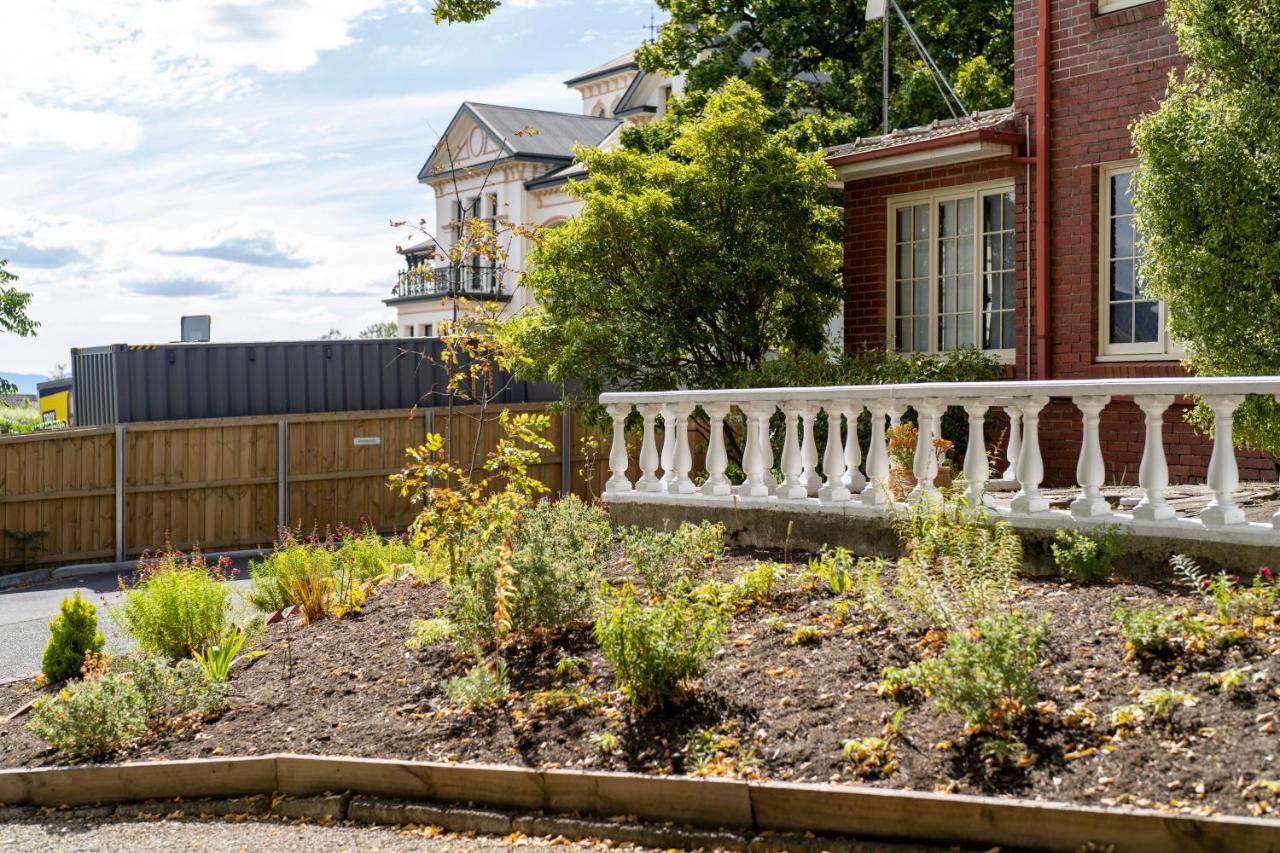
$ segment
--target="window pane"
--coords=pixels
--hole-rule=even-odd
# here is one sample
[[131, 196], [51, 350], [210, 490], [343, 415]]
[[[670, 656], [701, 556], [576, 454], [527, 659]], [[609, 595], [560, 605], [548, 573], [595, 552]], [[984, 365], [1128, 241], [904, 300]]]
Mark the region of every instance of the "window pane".
[[944, 276], [951, 276], [955, 275], [957, 270], [956, 247], [955, 241], [947, 239], [940, 241], [939, 250], [939, 261], [940, 273]]
[[910, 351], [913, 349], [911, 343], [911, 335], [912, 325], [910, 319], [899, 319], [896, 324], [896, 335], [897, 349], [900, 351]]
[[910, 243], [906, 243], [897, 245], [897, 265], [895, 273], [895, 278], [908, 278], [912, 276], [912, 248]]
[[1006, 310], [1003, 314], [1003, 347], [1012, 349], [1015, 345], [1015, 312]]
[[1015, 274], [1012, 270], [1003, 274], [1003, 299], [1000, 306], [1005, 309], [1013, 309], [1015, 306]]
[[928, 293], [929, 281], [926, 279], [915, 279], [913, 283], [914, 293], [914, 298], [913, 302], [915, 309], [914, 313], [921, 314], [926, 314], [928, 310], [929, 300]]
[[983, 232], [991, 232], [1001, 230], [1001, 196], [990, 195], [983, 198]]
[[898, 281], [896, 284], [896, 312], [898, 316], [908, 315], [912, 312], [911, 285], [909, 281]]
[[927, 276], [930, 274], [929, 251], [928, 244], [924, 242], [914, 243], [914, 262], [912, 275], [917, 276]]
[[928, 339], [927, 318], [920, 317], [915, 320], [914, 325], [915, 349], [919, 351], [927, 350], [929, 345]]
[[957, 272], [962, 275], [967, 276], [971, 282], [974, 269], [973, 262], [973, 242], [971, 238], [966, 238], [957, 242], [956, 250], [957, 260]]
[[1113, 216], [1121, 216], [1133, 214], [1132, 200], [1130, 194], [1130, 173], [1118, 173], [1112, 176], [1111, 210]]
[[1110, 279], [1112, 300], [1130, 300], [1134, 297], [1133, 280], [1133, 262], [1129, 260], [1117, 260], [1111, 262], [1111, 272]]
[[1111, 307], [1111, 343], [1130, 343], [1132, 339], [1132, 302], [1116, 302]]
[[1015, 222], [1014, 193], [1011, 191], [1003, 194], [1003, 206], [1004, 210], [1003, 219], [1003, 227], [1007, 229], [1011, 229], [1015, 228]]
[[1142, 301], [1134, 303], [1134, 319], [1135, 323], [1134, 342], [1141, 343], [1155, 343], [1159, 341], [1159, 303], [1151, 301]]
[[914, 222], [914, 239], [921, 240], [928, 240], [929, 222], [928, 209], [927, 205], [917, 205], [913, 208]]
[[1112, 257], [1132, 257], [1134, 253], [1132, 219], [1128, 217], [1118, 217], [1112, 219], [1111, 233], [1112, 247], [1111, 251]]
[[956, 232], [955, 215], [955, 202], [943, 202], [938, 205], [938, 221], [939, 237], [945, 237], [954, 236]]
[[959, 235], [971, 235], [973, 232], [973, 200], [969, 198], [959, 200], [956, 204], [956, 223]]
[[912, 219], [912, 208], [907, 207], [897, 209], [896, 238], [899, 242], [910, 238], [913, 230]]

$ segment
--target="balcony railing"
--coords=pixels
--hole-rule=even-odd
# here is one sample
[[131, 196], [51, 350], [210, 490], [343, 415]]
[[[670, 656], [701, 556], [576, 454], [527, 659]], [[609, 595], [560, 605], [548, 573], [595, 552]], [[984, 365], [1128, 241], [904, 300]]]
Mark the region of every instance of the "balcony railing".
[[480, 298], [495, 298], [503, 296], [502, 287], [503, 268], [499, 266], [485, 265], [460, 265], [422, 269], [404, 270], [399, 273], [397, 283], [393, 289], [393, 297], [442, 297], [465, 296]]
[[[992, 476], [982, 427], [988, 410], [1002, 407], [1011, 422], [1006, 449], [1008, 468], [996, 476], [1016, 483], [1017, 495], [997, 512], [1035, 526], [1114, 524], [1186, 537], [1213, 535], [1225, 541], [1261, 541], [1272, 544], [1280, 539], [1280, 512], [1268, 524], [1248, 521], [1235, 499], [1240, 480], [1232, 438], [1234, 413], [1248, 394], [1280, 398], [1280, 377], [961, 383], [627, 393], [606, 393], [599, 398], [612, 416], [613, 432], [605, 500], [788, 505], [844, 514], [888, 514], [895, 502], [889, 487], [890, 464], [885, 424], [897, 422], [908, 406], [918, 414], [918, 435], [912, 470], [916, 484], [906, 501], [938, 499], [938, 456], [932, 440], [941, 436], [942, 415], [950, 405], [966, 410], [970, 437], [963, 463], [964, 487], [970, 506], [994, 505], [986, 491]], [[1165, 494], [1170, 482], [1163, 431], [1164, 414], [1178, 396], [1201, 396], [1213, 411], [1215, 430], [1206, 483], [1213, 494], [1194, 518], [1177, 517]], [[1101, 493], [1106, 470], [1099, 426], [1102, 409], [1119, 397], [1131, 398], [1144, 417], [1143, 453], [1138, 478], [1143, 498], [1129, 513], [1116, 512]], [[1076, 472], [1079, 491], [1067, 510], [1053, 510], [1041, 492], [1044, 470], [1039, 434], [1040, 412], [1055, 398], [1068, 398], [1080, 414], [1081, 444]], [[741, 437], [743, 484], [734, 486], [727, 476], [726, 419], [735, 408], [746, 418], [733, 421]], [[704, 475], [694, 484], [688, 427], [697, 408], [701, 427], [708, 430]], [[625, 422], [634, 407], [642, 415], [643, 431], [635, 483], [627, 476], [632, 463], [625, 438]], [[769, 423], [778, 409], [785, 415], [785, 429], [779, 462], [782, 480], [775, 479]], [[870, 439], [864, 453], [856, 425], [864, 410], [870, 414]], [[815, 423], [825, 414], [828, 439], [821, 455], [815, 441]], [[655, 421], [663, 421], [661, 448], [657, 443]]]

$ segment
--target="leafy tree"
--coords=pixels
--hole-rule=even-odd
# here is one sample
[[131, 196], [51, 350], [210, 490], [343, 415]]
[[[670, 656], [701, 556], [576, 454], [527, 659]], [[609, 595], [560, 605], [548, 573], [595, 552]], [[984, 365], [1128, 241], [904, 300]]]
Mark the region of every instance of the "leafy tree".
[[[865, 0], [768, 0], [748, 3], [731, 0], [657, 0], [657, 5], [671, 15], [654, 42], [640, 47], [636, 58], [644, 70], [686, 75], [686, 90], [695, 96], [720, 88], [728, 79], [742, 78], [763, 92], [775, 115], [772, 128], [786, 128], [798, 147], [813, 148], [881, 132], [882, 24], [865, 20]], [[1013, 61], [1012, 0], [899, 0], [918, 35], [969, 110], [1003, 107], [1011, 103]], [[928, 70], [897, 19], [893, 19], [890, 122], [896, 127], [910, 126], [949, 116], [948, 108]]]
[[[39, 326], [38, 322], [30, 318], [27, 312], [32, 298], [30, 293], [21, 291], [11, 285], [19, 278], [7, 269], [8, 260], [0, 259], [0, 332], [12, 333], [22, 337], [34, 336]], [[18, 388], [10, 381], [0, 378], [0, 394], [15, 394]]]
[[363, 329], [358, 333], [358, 337], [363, 339], [396, 337], [398, 332], [398, 326], [394, 321], [374, 322]]
[[626, 149], [580, 151], [590, 177], [569, 187], [583, 203], [581, 214], [539, 238], [523, 282], [536, 294], [540, 306], [517, 317], [516, 335], [544, 377], [563, 384], [580, 382], [583, 394], [594, 395], [604, 388], [722, 387], [740, 371], [762, 361], [767, 353], [817, 351], [825, 347], [825, 323], [841, 304], [839, 211], [825, 202], [830, 171], [818, 156], [802, 153], [766, 130], [772, 114], [758, 92], [739, 80], [708, 98], [703, 115], [681, 121], [668, 150], [651, 153]]
[[[1135, 184], [1135, 202], [1145, 243], [1143, 274], [1147, 291], [1166, 303], [1169, 335], [1185, 345], [1185, 362], [1200, 375], [1274, 375], [1280, 372], [1280, 0], [1169, 0], [1167, 11], [1189, 65], [1183, 79], [1173, 79], [1160, 109], [1136, 122], [1133, 139], [1141, 161]], [[1280, 453], [1280, 409], [1274, 400], [1251, 397], [1236, 415], [1238, 443]], [[1208, 413], [1202, 405], [1193, 417], [1205, 424]]]

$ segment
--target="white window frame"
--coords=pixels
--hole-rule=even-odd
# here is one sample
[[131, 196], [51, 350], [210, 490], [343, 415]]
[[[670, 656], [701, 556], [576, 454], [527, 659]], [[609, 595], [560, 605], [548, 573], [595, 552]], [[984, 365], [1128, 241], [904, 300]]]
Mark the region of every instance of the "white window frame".
[[1182, 346], [1170, 340], [1167, 331], [1166, 307], [1163, 301], [1158, 301], [1159, 340], [1148, 343], [1112, 343], [1110, 339], [1111, 326], [1110, 267], [1112, 246], [1110, 222], [1112, 214], [1111, 179], [1118, 174], [1132, 174], [1137, 171], [1138, 160], [1126, 160], [1103, 164], [1099, 169], [1098, 189], [1099, 195], [1097, 224], [1098, 230], [1097, 282], [1098, 312], [1098, 361], [1179, 360], [1183, 354]]
[[1101, 15], [1153, 2], [1155, 0], [1097, 0], [1097, 14]]
[[[982, 198], [987, 195], [1002, 193], [1015, 193], [1015, 213], [1017, 204], [1015, 184], [1011, 178], [936, 190], [891, 196], [886, 201], [885, 249], [886, 269], [886, 339], [889, 350], [897, 351], [896, 328], [896, 244], [895, 233], [897, 208], [928, 203], [930, 221], [929, 228], [930, 280], [929, 289], [929, 348], [920, 352], [939, 353], [939, 307], [938, 303], [939, 249], [937, 208], [940, 203], [970, 197], [974, 202], [974, 302], [974, 340], [980, 350], [993, 356], [1002, 363], [1013, 363], [1016, 356], [1016, 347], [988, 350], [981, 349], [982, 316], [981, 281]], [[1015, 227], [1015, 256], [1017, 227]]]

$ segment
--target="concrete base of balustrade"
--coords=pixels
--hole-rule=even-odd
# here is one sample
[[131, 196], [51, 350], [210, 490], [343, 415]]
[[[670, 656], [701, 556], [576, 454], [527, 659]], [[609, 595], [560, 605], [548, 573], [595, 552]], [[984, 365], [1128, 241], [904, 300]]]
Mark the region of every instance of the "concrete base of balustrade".
[[[614, 525], [670, 529], [682, 522], [712, 521], [724, 524], [731, 543], [741, 547], [815, 552], [826, 546], [842, 546], [861, 555], [898, 556], [900, 546], [887, 510], [867, 507], [856, 501], [834, 505], [824, 504], [816, 499], [782, 500], [775, 498], [703, 497], [631, 492], [604, 495]], [[1075, 518], [1068, 512], [1056, 510], [1029, 516], [1012, 515], [1004, 506], [997, 506], [996, 515], [1010, 523], [1023, 538], [1026, 570], [1033, 575], [1055, 574], [1050, 545], [1059, 528], [1099, 529], [1107, 525], [1120, 526], [1120, 556], [1116, 562], [1118, 575], [1135, 580], [1170, 578], [1169, 556], [1183, 553], [1199, 560], [1205, 568], [1249, 575], [1262, 566], [1280, 566], [1280, 531], [1268, 523], [1250, 523], [1214, 528], [1187, 517], [1158, 522], [1135, 520], [1127, 512], [1097, 519]]]

